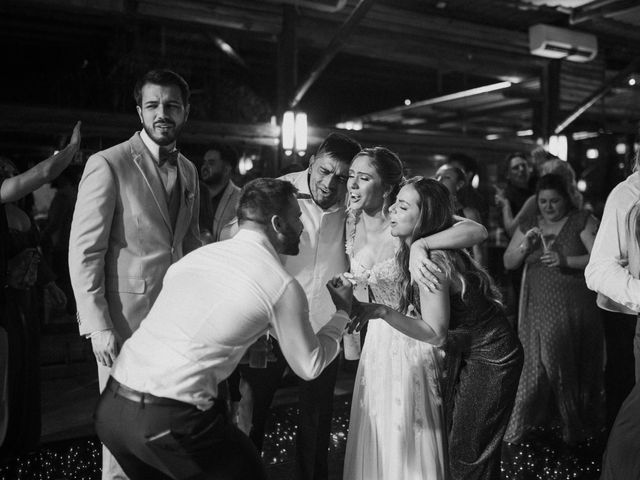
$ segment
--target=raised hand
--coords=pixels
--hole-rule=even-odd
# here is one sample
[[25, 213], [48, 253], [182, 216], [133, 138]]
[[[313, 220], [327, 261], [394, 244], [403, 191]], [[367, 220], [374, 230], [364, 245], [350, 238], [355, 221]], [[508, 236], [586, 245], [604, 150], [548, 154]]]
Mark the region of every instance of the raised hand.
[[496, 205], [502, 208], [503, 208], [508, 205], [509, 205], [508, 199], [507, 199], [505, 194], [505, 190], [497, 186], [495, 186], [495, 193], [494, 198]]
[[337, 310], [343, 310], [350, 314], [353, 301], [353, 287], [351, 282], [342, 274], [339, 275], [334, 277], [328, 281], [326, 285], [335, 306]]
[[49, 159], [51, 163], [50, 168], [51, 170], [50, 174], [51, 178], [56, 178], [70, 164], [80, 148], [81, 138], [81, 121], [78, 121], [74, 127], [69, 144]]

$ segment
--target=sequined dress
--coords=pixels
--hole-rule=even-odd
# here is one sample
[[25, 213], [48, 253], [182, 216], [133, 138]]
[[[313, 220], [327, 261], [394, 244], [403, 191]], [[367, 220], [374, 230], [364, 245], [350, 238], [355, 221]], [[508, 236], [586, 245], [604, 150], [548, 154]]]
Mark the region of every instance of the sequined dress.
[[[446, 445], [440, 387], [442, 356], [440, 350], [427, 343], [415, 340], [399, 332], [379, 318], [370, 321], [356, 376], [352, 402], [343, 478], [349, 480], [437, 480], [446, 478]], [[399, 308], [398, 273], [395, 258], [391, 257], [367, 270], [350, 254], [351, 272], [360, 282], [366, 282], [375, 302]]]

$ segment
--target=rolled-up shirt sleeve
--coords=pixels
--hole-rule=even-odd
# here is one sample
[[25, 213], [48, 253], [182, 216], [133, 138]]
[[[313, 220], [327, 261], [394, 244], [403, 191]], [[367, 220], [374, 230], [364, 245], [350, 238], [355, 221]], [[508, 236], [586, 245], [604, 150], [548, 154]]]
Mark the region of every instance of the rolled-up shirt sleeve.
[[[632, 276], [627, 268], [626, 219], [629, 210], [638, 200], [635, 193], [624, 183], [617, 186], [611, 193], [606, 203], [601, 223], [591, 253], [589, 262], [585, 269], [585, 277], [588, 288], [601, 294], [635, 312], [640, 312], [640, 281]], [[613, 305], [605, 299], [599, 298], [598, 303], [602, 308], [615, 311], [623, 311], [626, 309]], [[623, 313], [633, 313], [627, 311]]]
[[273, 333], [278, 340], [283, 354], [294, 373], [306, 381], [316, 378], [328, 364], [334, 360], [340, 349], [340, 342], [345, 328], [349, 320], [347, 313], [339, 310], [332, 315], [330, 321], [315, 334], [309, 320], [309, 309], [306, 296], [301, 285], [293, 278], [286, 287], [280, 298], [274, 307], [274, 319], [272, 323]]

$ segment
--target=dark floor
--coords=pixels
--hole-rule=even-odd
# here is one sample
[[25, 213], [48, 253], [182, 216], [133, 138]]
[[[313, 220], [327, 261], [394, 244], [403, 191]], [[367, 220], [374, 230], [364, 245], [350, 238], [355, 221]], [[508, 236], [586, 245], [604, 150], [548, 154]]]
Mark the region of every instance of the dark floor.
[[[95, 366], [86, 348], [78, 344], [77, 334], [62, 332], [45, 339], [42, 346], [45, 357], [60, 349], [48, 344], [67, 345], [66, 358], [43, 366], [43, 422], [40, 448], [29, 454], [0, 464], [0, 480], [98, 480], [100, 476], [100, 448], [92, 427], [91, 416], [98, 394]], [[552, 432], [533, 443], [519, 446], [504, 444], [502, 467], [504, 479], [523, 480], [596, 480], [598, 476], [604, 439], [595, 439], [577, 448], [566, 448]], [[296, 389], [291, 381], [291, 386], [285, 386], [278, 393], [274, 402], [273, 414], [267, 429], [264, 457], [271, 480], [294, 480], [293, 467], [296, 405]], [[347, 433], [351, 394], [355, 365], [351, 363], [341, 368], [335, 394], [335, 407], [329, 456], [330, 480], [341, 479]]]

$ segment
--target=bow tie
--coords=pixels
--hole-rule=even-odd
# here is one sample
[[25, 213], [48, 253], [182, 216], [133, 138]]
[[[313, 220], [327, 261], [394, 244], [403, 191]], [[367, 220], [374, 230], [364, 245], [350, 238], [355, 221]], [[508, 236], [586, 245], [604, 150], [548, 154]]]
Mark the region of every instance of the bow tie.
[[167, 161], [169, 165], [173, 166], [177, 165], [177, 161], [179, 153], [179, 150], [175, 149], [171, 152], [161, 149], [159, 151], [159, 160], [158, 164], [161, 168]]

